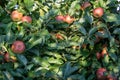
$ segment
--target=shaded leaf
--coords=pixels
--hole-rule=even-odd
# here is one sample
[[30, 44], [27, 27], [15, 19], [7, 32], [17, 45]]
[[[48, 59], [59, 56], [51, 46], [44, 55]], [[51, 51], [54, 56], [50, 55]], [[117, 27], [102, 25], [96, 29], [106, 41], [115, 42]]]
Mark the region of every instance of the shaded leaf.
[[25, 56], [23, 55], [17, 54], [17, 57], [20, 62], [24, 65], [26, 66], [28, 62]]

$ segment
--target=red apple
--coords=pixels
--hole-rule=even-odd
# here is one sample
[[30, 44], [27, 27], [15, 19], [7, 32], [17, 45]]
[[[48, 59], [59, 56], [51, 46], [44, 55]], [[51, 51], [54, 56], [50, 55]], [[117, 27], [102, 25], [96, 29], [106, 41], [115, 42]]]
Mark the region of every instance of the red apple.
[[12, 11], [11, 16], [11, 17], [13, 21], [20, 21], [22, 19], [23, 15], [24, 14], [16, 10], [14, 11]]
[[4, 53], [4, 60], [7, 62], [11, 61], [10, 60], [10, 56], [8, 52]]
[[63, 15], [59, 15], [54, 18], [58, 21], [64, 21], [65, 17]]
[[69, 24], [73, 23], [74, 19], [75, 18], [70, 17], [72, 16], [67, 15], [65, 16], [63, 17], [65, 17], [64, 22], [68, 23]]
[[99, 60], [101, 57], [101, 55], [98, 51], [96, 54], [97, 59]]
[[93, 16], [97, 18], [102, 17], [104, 13], [104, 12], [103, 8], [99, 7], [97, 9], [96, 7], [93, 11]]
[[55, 37], [58, 39], [63, 40], [64, 39], [62, 35], [57, 33], [56, 35], [55, 33]]
[[13, 42], [12, 47], [11, 45], [11, 50], [15, 53], [23, 53], [25, 50], [25, 45], [23, 41], [18, 41], [20, 40]]
[[108, 75], [106, 80], [116, 80], [118, 79], [110, 75]]
[[83, 10], [90, 6], [91, 6], [90, 2], [87, 1], [85, 2], [81, 5], [81, 9]]
[[32, 22], [32, 18], [29, 16], [23, 16], [22, 18], [22, 22], [32, 23], [30, 22]]
[[100, 68], [96, 71], [97, 79], [100, 80], [102, 78], [107, 78], [104, 76], [104, 72], [106, 72], [106, 69], [104, 68]]

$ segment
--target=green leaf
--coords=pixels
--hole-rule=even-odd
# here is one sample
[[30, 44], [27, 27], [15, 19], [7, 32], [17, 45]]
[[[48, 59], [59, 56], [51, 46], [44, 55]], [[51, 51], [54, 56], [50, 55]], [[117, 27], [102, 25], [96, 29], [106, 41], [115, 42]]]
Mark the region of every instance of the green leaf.
[[111, 36], [110, 40], [109, 44], [110, 42], [110, 47], [114, 46], [115, 44], [115, 40], [113, 36], [112, 38]]
[[18, 77], [22, 77], [22, 74], [20, 72], [11, 70], [10, 73], [14, 76]]
[[104, 38], [108, 38], [109, 34], [108, 35], [107, 31], [103, 31], [105, 32], [96, 32], [95, 34], [99, 36], [100, 37]]
[[32, 53], [33, 53], [38, 56], [40, 55], [40, 53], [38, 49], [39, 48], [35, 49], [37, 48], [32, 48], [28, 50]]
[[114, 28], [116, 29], [112, 32], [115, 34], [120, 34], [120, 28]]
[[34, 64], [31, 64], [26, 67], [28, 69], [26, 70], [31, 70], [34, 66]]
[[110, 13], [108, 14], [107, 14], [103, 17], [106, 22], [114, 22], [114, 25], [120, 25], [120, 16], [117, 14]]
[[33, 11], [32, 10], [34, 4], [34, 0], [24, 0], [24, 3], [26, 7], [29, 11]]
[[113, 53], [110, 53], [109, 55], [111, 59], [115, 62], [117, 61], [117, 55]]
[[79, 29], [82, 34], [86, 35], [87, 33], [85, 28], [81, 26]]
[[104, 57], [104, 61], [107, 65], [109, 62], [109, 56], [105, 55]]
[[71, 75], [68, 79], [67, 77], [67, 80], [85, 80], [85, 77], [83, 75], [77, 74], [73, 74], [75, 75]]
[[22, 64], [26, 66], [28, 62], [26, 57], [24, 55], [18, 54], [16, 55], [18, 59]]
[[3, 72], [5, 79], [6, 80], [14, 80], [13, 76], [7, 71], [5, 71]]
[[85, 18], [87, 22], [88, 21], [91, 25], [93, 22], [93, 17], [88, 13], [90, 12], [86, 12], [85, 14]]
[[48, 49], [64, 49], [65, 47], [65, 46], [59, 43], [51, 43], [49, 44], [48, 45]]
[[66, 62], [68, 63], [64, 63], [66, 64], [64, 65], [62, 70], [63, 72], [63, 79], [67, 79], [72, 73], [79, 69], [77, 66], [73, 66], [73, 68], [70, 63], [71, 62]]
[[48, 61], [49, 63], [56, 64], [62, 64], [64, 62], [62, 60], [53, 58], [49, 58]]
[[[75, 6], [78, 6], [78, 1], [73, 1], [71, 4], [70, 8], [69, 9], [68, 14], [73, 15], [77, 7]], [[79, 5], [79, 7], [80, 7], [80, 6]]]
[[94, 27], [90, 29], [89, 32], [89, 36], [91, 36], [97, 31], [97, 27]]

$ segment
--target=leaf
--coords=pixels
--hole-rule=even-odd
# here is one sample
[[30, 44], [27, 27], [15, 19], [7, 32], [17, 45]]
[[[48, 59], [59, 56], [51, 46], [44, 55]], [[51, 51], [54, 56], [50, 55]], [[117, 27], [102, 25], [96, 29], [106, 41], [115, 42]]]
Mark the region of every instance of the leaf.
[[55, 73], [51, 71], [47, 71], [45, 75], [47, 78], [54, 78], [56, 80], [58, 79], [56, 74]]
[[111, 59], [115, 62], [117, 61], [117, 55], [113, 53], [110, 53], [109, 55]]
[[31, 70], [34, 66], [34, 64], [31, 64], [26, 67], [28, 69], [26, 70]]
[[72, 73], [79, 69], [77, 66], [73, 66], [72, 68], [70, 62], [66, 62], [68, 63], [65, 63], [62, 69], [63, 73], [63, 79], [67, 79]]
[[64, 62], [62, 60], [53, 58], [49, 58], [48, 61], [49, 63], [56, 64], [62, 64]]
[[44, 39], [40, 38], [32, 42], [29, 48], [29, 49], [33, 47], [38, 44], [40, 44], [44, 41], [42, 40]]
[[115, 34], [120, 34], [120, 28], [116, 28], [113, 32]]
[[[71, 4], [70, 8], [69, 9], [68, 14], [73, 15], [77, 7], [75, 6], [78, 6], [78, 1], [73, 1]], [[79, 7], [80, 7], [80, 6], [79, 5]]]
[[82, 34], [86, 35], [87, 33], [84, 27], [81, 26], [79, 29]]
[[106, 22], [114, 22], [114, 25], [120, 25], [120, 16], [117, 14], [110, 13], [108, 14], [107, 14], [103, 17]]
[[85, 14], [85, 18], [87, 22], [88, 21], [91, 25], [93, 22], [93, 17], [88, 13], [90, 12], [86, 12]]
[[33, 11], [32, 10], [34, 4], [34, 0], [24, 0], [24, 3], [26, 7], [29, 11]]
[[107, 65], [109, 62], [109, 57], [110, 56], [106, 55], [104, 57], [104, 61]]
[[28, 62], [25, 56], [20, 54], [18, 54], [16, 55], [18, 59], [22, 64], [26, 66]]
[[99, 2], [99, 6], [105, 8], [106, 6], [106, 2], [103, 0], [99, 0], [101, 1], [97, 1]]
[[94, 27], [90, 29], [89, 32], [89, 36], [91, 36], [97, 31], [97, 27]]
[[110, 40], [109, 44], [110, 42], [110, 47], [114, 46], [115, 44], [115, 40], [113, 36], [112, 38], [111, 36]]
[[3, 71], [3, 75], [4, 74], [6, 80], [14, 80], [13, 76], [7, 71]]
[[49, 43], [48, 45], [48, 49], [64, 49], [66, 47], [60, 43]]
[[18, 77], [22, 77], [22, 74], [20, 72], [11, 70], [10, 73], [14, 76]]
[[32, 53], [33, 53], [38, 56], [40, 55], [40, 53], [38, 49], [39, 48], [32, 48], [28, 50]]
[[104, 32], [96, 32], [95, 34], [99, 36], [100, 37], [104, 38], [108, 38], [109, 34], [108, 35], [107, 31], [102, 31]]
[[73, 74], [75, 75], [71, 75], [71, 76], [66, 79], [68, 80], [85, 80], [85, 77], [83, 75], [77, 74]]

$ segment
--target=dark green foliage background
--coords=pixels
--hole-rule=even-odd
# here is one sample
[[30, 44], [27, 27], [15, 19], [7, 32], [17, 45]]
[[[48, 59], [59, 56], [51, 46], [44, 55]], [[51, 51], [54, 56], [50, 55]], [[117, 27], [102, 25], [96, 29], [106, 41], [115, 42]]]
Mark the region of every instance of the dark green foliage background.
[[[107, 69], [108, 73], [118, 78], [119, 78], [120, 74], [120, 38], [120, 15], [116, 10], [118, 3], [116, 0], [90, 0], [91, 6], [83, 10], [80, 9], [80, 5], [86, 0], [50, 0], [6, 0], [6, 2], [3, 1], [5, 0], [1, 0], [0, 4], [3, 3], [0, 7], [0, 51], [2, 51], [4, 47], [4, 49], [8, 52], [9, 52], [10, 56], [14, 56], [17, 58], [17, 62], [11, 62], [3, 63], [3, 57], [4, 56], [0, 55], [0, 80], [56, 80], [95, 80], [96, 78], [96, 73], [95, 73], [97, 69], [103, 67]], [[14, 9], [15, 11], [15, 4], [19, 5], [18, 9], [17, 10], [21, 11], [24, 15], [28, 15], [32, 17], [33, 21], [32, 23], [27, 23], [13, 22], [11, 19], [10, 14]], [[11, 50], [11, 44], [16, 40], [21, 40], [25, 42], [26, 47], [26, 51], [22, 54], [14, 54]], [[68, 24], [63, 22], [60, 22], [55, 20], [55, 16], [60, 15], [65, 15], [68, 14], [73, 17], [75, 18], [75, 20], [72, 24]], [[103, 7], [105, 13], [104, 14], [102, 18], [94, 18], [92, 14], [92, 10], [97, 7]], [[103, 44], [107, 44], [107, 50], [109, 54], [109, 56], [103, 56], [105, 57], [99, 60], [96, 57], [96, 52], [101, 52]], [[60, 40], [55, 38], [55, 37], [56, 32], [57, 33], [61, 34], [64, 38], [64, 40]], [[103, 38], [97, 43], [95, 43], [96, 39], [95, 35], [96, 35]], [[97, 30], [102, 29], [106, 32], [102, 34]], [[74, 46], [79, 46], [79, 49], [75, 49], [71, 47]], [[84, 43], [86, 46], [86, 48], [81, 47]], [[18, 28], [19, 26], [20, 30]]]

